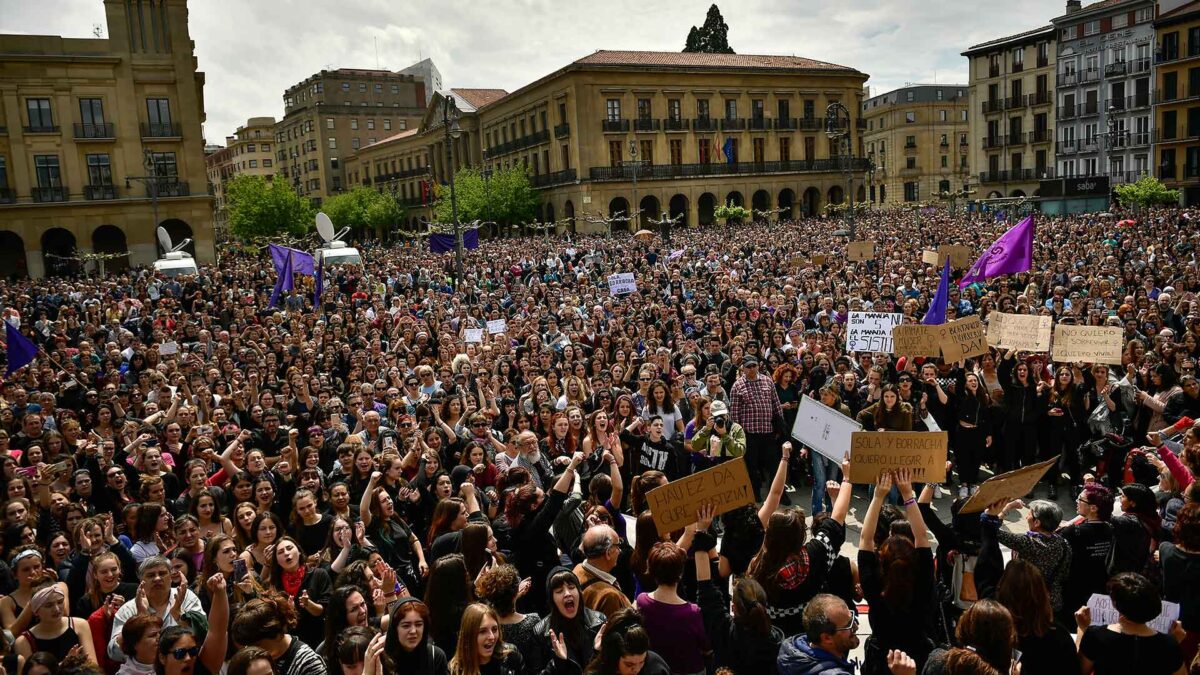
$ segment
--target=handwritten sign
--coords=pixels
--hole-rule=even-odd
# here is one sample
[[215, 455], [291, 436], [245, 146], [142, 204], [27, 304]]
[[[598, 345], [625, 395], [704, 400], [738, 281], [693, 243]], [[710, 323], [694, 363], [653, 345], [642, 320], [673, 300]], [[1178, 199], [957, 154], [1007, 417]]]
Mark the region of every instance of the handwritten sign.
[[615, 296], [637, 292], [637, 284], [633, 273], [618, 273], [609, 276], [607, 279], [610, 292], [610, 295]]
[[962, 507], [959, 513], [976, 513], [984, 511], [990, 505], [1002, 500], [1006, 501], [1023, 497], [1030, 493], [1046, 472], [1058, 462], [1057, 455], [1055, 458], [992, 477], [981, 484], [976, 492]]
[[939, 246], [938, 251], [938, 260], [937, 264], [942, 265], [948, 256], [952, 268], [959, 269], [965, 268], [969, 266], [971, 262], [971, 250], [968, 246], [951, 244]]
[[789, 259], [789, 267], [796, 269], [800, 268], [804, 266], [806, 262], [806, 260], [804, 256], [800, 254], [792, 254]]
[[849, 261], [863, 261], [873, 259], [875, 255], [875, 242], [870, 240], [850, 242], [847, 249], [847, 256]]
[[178, 344], [174, 341], [168, 341], [158, 345], [158, 349], [160, 356], [165, 356], [177, 354], [179, 351]]
[[939, 262], [939, 255], [937, 251], [931, 250], [922, 250], [922, 263], [929, 265], [937, 265]]
[[715, 507], [715, 513], [719, 515], [740, 507], [755, 504], [755, 495], [745, 465], [744, 458], [739, 457], [714, 467], [671, 482], [647, 492], [646, 498], [658, 531], [664, 533], [675, 531], [695, 522], [698, 509], [703, 505], [710, 504]]
[[894, 353], [911, 357], [921, 356], [930, 357], [937, 357], [941, 355], [940, 340], [941, 332], [938, 326], [929, 326], [917, 324], [897, 325], [892, 330]]
[[940, 483], [945, 480], [945, 467], [948, 445], [948, 434], [944, 432], [883, 432], [861, 431], [852, 434], [851, 449], [850, 482], [858, 484], [874, 484], [881, 473], [905, 469], [912, 472], [913, 481]]
[[826, 264], [827, 258], [827, 254], [813, 254], [811, 260], [812, 264], [816, 266], [822, 266]]
[[801, 400], [791, 434], [794, 438], [815, 451], [839, 464], [850, 450], [852, 433], [862, 430], [861, 424], [809, 396], [804, 396]]
[[988, 344], [992, 346], [1030, 352], [1048, 352], [1050, 348], [1052, 327], [1052, 320], [1050, 316], [1007, 314], [992, 311], [989, 316], [987, 331]]
[[1101, 363], [1118, 365], [1122, 364], [1122, 327], [1087, 326], [1059, 325], [1054, 328], [1053, 359], [1060, 362], [1072, 362]]
[[987, 352], [988, 348], [981, 321], [978, 316], [974, 315], [938, 326], [940, 334], [939, 341], [942, 353], [942, 358], [947, 362], [955, 362], [963, 359], [981, 355]]
[[847, 338], [847, 351], [893, 353], [892, 329], [902, 323], [902, 314], [898, 313], [864, 312], [857, 312], [852, 311], [849, 316]]
[[505, 319], [487, 320], [487, 333], [494, 335], [507, 333], [507, 327]]
[[[1118, 623], [1119, 613], [1113, 605], [1110, 596], [1093, 593], [1086, 604], [1091, 611], [1091, 626], [1105, 626]], [[1157, 617], [1146, 624], [1160, 634], [1169, 634], [1175, 622], [1179, 619], [1180, 608], [1179, 604], [1163, 600], [1161, 604], [1161, 611]]]
[[482, 343], [484, 330], [476, 328], [477, 329], [465, 329], [464, 334], [464, 341], [467, 343]]

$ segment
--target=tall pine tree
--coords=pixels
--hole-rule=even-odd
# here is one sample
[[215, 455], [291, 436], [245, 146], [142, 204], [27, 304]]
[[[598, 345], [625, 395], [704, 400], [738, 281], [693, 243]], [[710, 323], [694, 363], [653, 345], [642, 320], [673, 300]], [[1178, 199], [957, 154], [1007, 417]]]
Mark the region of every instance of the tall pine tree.
[[735, 53], [728, 43], [728, 26], [725, 22], [717, 5], [713, 4], [709, 8], [704, 25], [700, 27], [692, 26], [686, 41], [684, 52], [717, 53], [731, 54]]

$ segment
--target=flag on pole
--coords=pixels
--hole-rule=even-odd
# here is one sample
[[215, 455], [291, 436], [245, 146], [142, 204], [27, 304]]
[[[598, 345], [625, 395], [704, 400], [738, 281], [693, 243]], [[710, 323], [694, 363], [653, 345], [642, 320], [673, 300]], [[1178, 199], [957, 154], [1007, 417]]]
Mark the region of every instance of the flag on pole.
[[1029, 215], [1007, 231], [990, 246], [983, 253], [959, 282], [960, 287], [1001, 275], [1027, 272], [1032, 267], [1034, 231], [1033, 216]]
[[5, 321], [7, 361], [6, 375], [10, 375], [17, 370], [33, 362], [39, 348], [30, 340], [23, 335], [10, 323]]
[[734, 141], [733, 137], [727, 137], [722, 149], [726, 159], [727, 164], [731, 165], [735, 164]]
[[[721, 157], [721, 147], [719, 135], [715, 127], [713, 131], [714, 135], [712, 141], [712, 151], [715, 156], [715, 159], [719, 160]], [[711, 163], [714, 160], [710, 160]]]
[[931, 301], [930, 307], [923, 318], [921, 323], [925, 325], [940, 325], [946, 323], [947, 317], [947, 306], [949, 295], [950, 260], [948, 255], [943, 268], [938, 287]]
[[313, 304], [314, 311], [319, 311], [320, 301], [323, 291], [323, 266], [324, 262], [323, 255], [319, 261], [315, 276], [315, 290]]
[[277, 304], [283, 291], [292, 291], [294, 287], [293, 274], [293, 265], [292, 256], [288, 255], [285, 259], [283, 268], [279, 275], [269, 302], [269, 307], [275, 307]]

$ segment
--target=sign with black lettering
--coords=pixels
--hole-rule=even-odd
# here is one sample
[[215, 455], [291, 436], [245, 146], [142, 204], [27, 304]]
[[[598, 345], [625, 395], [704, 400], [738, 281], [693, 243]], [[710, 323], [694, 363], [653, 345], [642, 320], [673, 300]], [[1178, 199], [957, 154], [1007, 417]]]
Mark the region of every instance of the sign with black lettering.
[[744, 459], [739, 457], [714, 467], [674, 481], [654, 489], [645, 495], [659, 533], [673, 532], [695, 522], [698, 509], [704, 504], [714, 505], [716, 516], [737, 508], [754, 504], [756, 496], [751, 485]]
[[883, 432], [863, 431], [852, 433], [851, 440], [850, 482], [858, 484], [875, 484], [882, 473], [908, 468], [914, 482], [940, 483], [945, 481], [945, 465], [948, 447], [948, 434], [944, 432]]

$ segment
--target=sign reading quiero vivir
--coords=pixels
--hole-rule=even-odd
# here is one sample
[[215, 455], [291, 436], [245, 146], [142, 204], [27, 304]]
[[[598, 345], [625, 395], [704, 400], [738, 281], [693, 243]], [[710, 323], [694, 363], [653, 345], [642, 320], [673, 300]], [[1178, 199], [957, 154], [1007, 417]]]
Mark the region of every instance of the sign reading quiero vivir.
[[945, 467], [948, 445], [948, 434], [944, 432], [886, 432], [864, 431], [852, 433], [851, 440], [850, 482], [858, 484], [875, 484], [881, 473], [909, 469], [913, 482], [938, 483], [945, 481]]
[[739, 457], [711, 468], [674, 481], [654, 489], [645, 495], [659, 533], [673, 532], [695, 522], [697, 512], [702, 505], [713, 504], [716, 516], [740, 507], [754, 504], [756, 500], [743, 459]]

